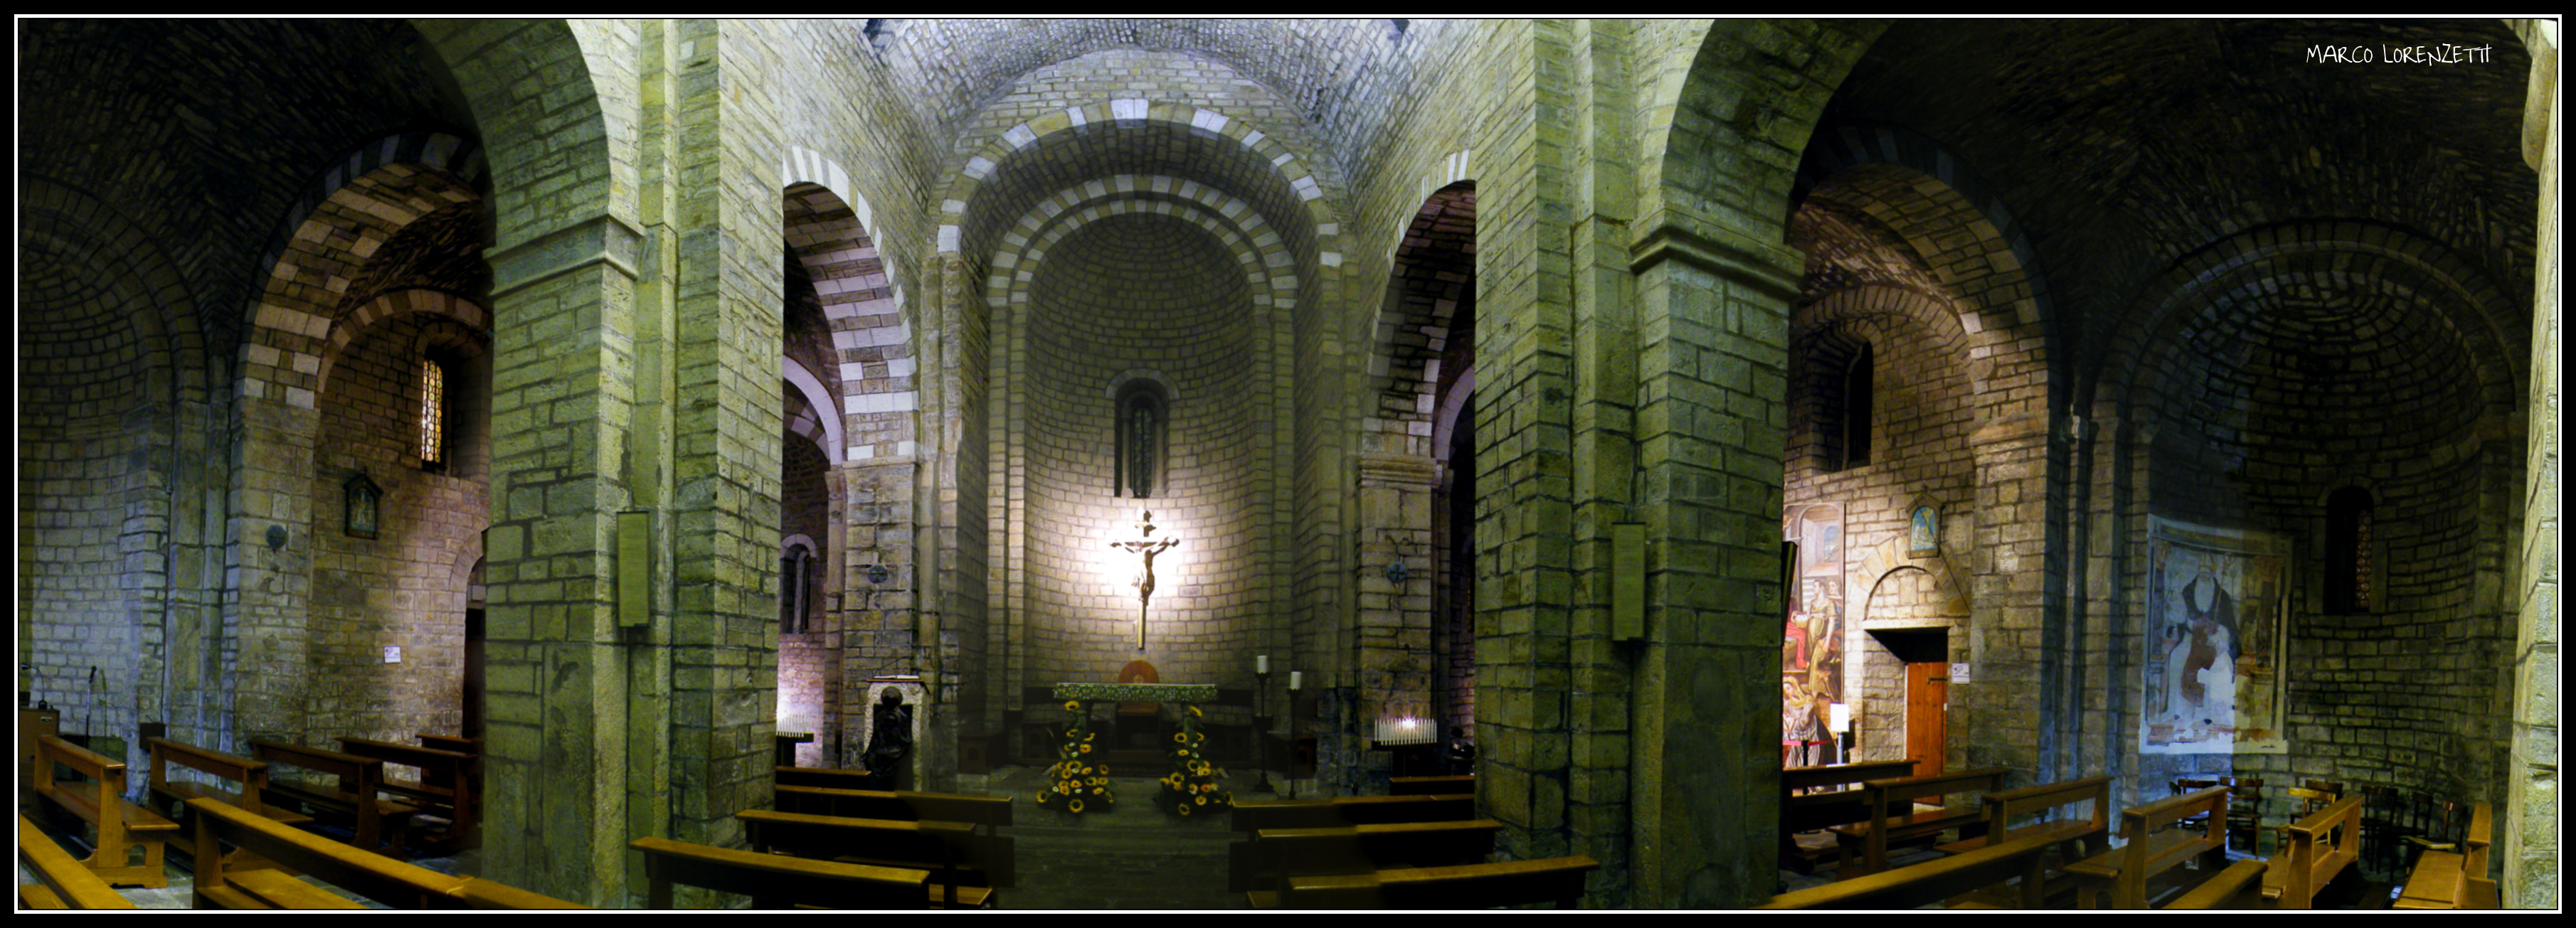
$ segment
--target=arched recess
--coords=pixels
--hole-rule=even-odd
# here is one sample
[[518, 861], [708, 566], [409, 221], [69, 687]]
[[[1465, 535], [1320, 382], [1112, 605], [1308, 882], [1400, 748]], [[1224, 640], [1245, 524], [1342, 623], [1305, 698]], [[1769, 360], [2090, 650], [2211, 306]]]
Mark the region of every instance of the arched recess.
[[[1962, 747], [1959, 763], [2060, 771], [2082, 766], [2072, 752], [2076, 715], [2065, 695], [2077, 676], [2071, 667], [2074, 632], [2057, 619], [2066, 586], [2064, 557], [2052, 557], [2051, 536], [2013, 528], [2064, 522], [2064, 446], [2052, 439], [2052, 411], [2066, 402], [2065, 391], [2052, 389], [2056, 334], [2048, 288], [2010, 211], [1962, 160], [1930, 140], [1895, 127], [1821, 126], [1803, 157], [1791, 236], [1809, 255], [1791, 361], [1793, 423], [1824, 423], [1834, 410], [1871, 409], [1879, 421], [1871, 434], [1902, 427], [1912, 436], [1873, 444], [1872, 463], [1844, 473], [1828, 452], [1850, 452], [1826, 432], [1792, 440], [1790, 499], [1811, 498], [1797, 475], [1812, 463], [1858, 522], [1845, 527], [1855, 545], [1907, 531], [1906, 501], [1925, 495], [1958, 502], [1943, 517], [1968, 529], [1967, 542], [1943, 551], [1977, 587], [1979, 634], [1952, 637], [1953, 658], [1991, 668], [1990, 678], [2035, 680], [2036, 693], [1997, 685], [1952, 691], [1951, 743]], [[1879, 381], [1871, 403], [1843, 395], [1844, 368], [1859, 350], [1848, 328], [1833, 336], [1832, 319], [1870, 312], [1871, 300], [1909, 309], [1929, 326], [1920, 335], [1866, 339]], [[2038, 641], [2036, 648], [1990, 648], [1999, 634]], [[1795, 339], [1810, 334], [1812, 350], [1802, 353]], [[2002, 737], [2003, 731], [2040, 733], [2038, 738]]]
[[209, 357], [186, 281], [155, 240], [88, 192], [38, 176], [27, 176], [21, 188], [18, 296], [18, 645], [21, 691], [64, 709], [65, 732], [115, 736], [128, 746], [120, 760], [142, 765], [142, 746], [129, 736], [138, 721], [167, 721], [174, 736], [227, 744], [230, 676], [219, 614], [224, 458], [213, 451], [221, 425], [210, 403], [218, 394], [223, 364]]
[[[398, 363], [431, 329], [406, 327], [422, 312], [473, 334], [453, 340], [488, 371], [484, 309], [452, 295], [489, 292], [492, 272], [481, 256], [489, 227], [474, 180], [447, 169], [479, 165], [469, 146], [450, 135], [395, 135], [360, 146], [325, 170], [280, 226], [263, 290], [250, 304], [237, 377], [231, 564], [238, 592], [226, 621], [240, 643], [238, 723], [244, 735], [303, 741], [321, 730], [403, 736], [433, 723], [452, 731], [455, 718], [411, 718], [389, 700], [409, 698], [402, 687], [438, 685], [390, 661], [404, 633], [367, 612], [368, 581], [387, 569], [404, 576], [429, 576], [394, 564], [420, 560], [384, 550], [344, 551], [339, 487], [360, 465], [327, 436], [351, 414], [373, 427], [403, 418], [417, 436], [419, 411], [402, 412], [402, 397], [418, 404], [418, 358]], [[324, 409], [320, 397], [327, 370], [363, 407]], [[376, 372], [354, 391], [346, 382], [354, 358], [365, 358]], [[323, 698], [342, 689], [381, 694], [375, 703]], [[483, 512], [480, 485], [441, 491], [472, 496], [471, 513]], [[405, 678], [397, 688], [377, 686], [389, 666]], [[308, 486], [306, 493], [251, 492], [262, 486]], [[488, 410], [488, 374], [470, 395]], [[434, 705], [455, 706], [453, 678]], [[480, 430], [488, 411], [462, 420]], [[451, 659], [455, 648], [430, 645]]]
[[1438, 188], [1417, 207], [1399, 236], [1367, 361], [1371, 388], [1361, 422], [1356, 487], [1362, 501], [1355, 557], [1360, 595], [1360, 713], [1376, 730], [1438, 743], [1449, 728], [1472, 729], [1474, 708], [1474, 422], [1460, 415], [1473, 388], [1476, 243], [1475, 181], [1460, 178]]
[[[809, 529], [824, 567], [818, 586], [821, 615], [818, 633], [782, 644], [781, 718], [797, 703], [796, 718], [812, 718], [819, 744], [803, 749], [840, 766], [856, 767], [864, 719], [843, 709], [862, 704], [865, 681], [875, 675], [913, 672], [921, 665], [914, 636], [920, 579], [917, 574], [920, 385], [914, 311], [907, 306], [866, 226], [871, 211], [837, 161], [811, 149], [791, 146], [782, 162], [787, 273], [787, 379], [803, 396], [803, 413], [790, 415], [790, 426], [810, 415], [819, 425], [820, 466], [823, 495], [790, 510], [820, 507]], [[786, 456], [792, 478], [806, 451], [792, 448]]]
[[[1009, 422], [1021, 398], [997, 368], [1025, 346], [1007, 308], [1033, 293], [1030, 277], [1074, 267], [1060, 251], [1040, 257], [1019, 241], [1036, 226], [1079, 246], [1081, 236], [1152, 235], [1179, 244], [1205, 235], [1240, 268], [1257, 271], [1241, 321], [1259, 333], [1255, 361], [1238, 372], [1269, 384], [1237, 399], [1236, 414], [1270, 423], [1251, 439], [1247, 486], [1259, 503], [1223, 514], [1228, 523], [1274, 525], [1230, 562], [1274, 581], [1252, 584], [1244, 613], [1274, 617], [1213, 633], [1236, 637], [1241, 651], [1297, 656], [1313, 694], [1341, 685], [1348, 604], [1345, 499], [1325, 465], [1342, 436], [1291, 424], [1338, 414], [1348, 389], [1315, 369], [1349, 337], [1317, 314], [1340, 280], [1339, 226], [1324, 185], [1296, 151], [1249, 120], [1192, 103], [1132, 97], [1091, 99], [1003, 129], [967, 157], [945, 189], [938, 273], [956, 284], [942, 329], [947, 355], [936, 365], [925, 402], [961, 425], [955, 466], [932, 476], [943, 497], [932, 521], [956, 527], [955, 568], [939, 575], [961, 659], [980, 669], [995, 695], [1016, 694], [1023, 683], [1038, 682], [1026, 612], [984, 591], [1022, 590], [1011, 579], [1029, 562], [1011, 535], [1029, 516], [1009, 503], [1007, 464], [1023, 431]], [[984, 701], [971, 722], [998, 736], [1019, 708], [1016, 695]], [[1253, 685], [1249, 663], [1209, 659], [1203, 678], [1227, 687]], [[1199, 556], [1237, 545], [1235, 526], [1213, 533], [1186, 528], [1216, 549], [1187, 544], [1176, 552]], [[1113, 202], [1133, 204], [1076, 218], [1062, 214]], [[1174, 386], [1187, 396], [1221, 396], [1186, 380]], [[1105, 383], [1081, 384], [1093, 398]]]
[[[418, 732], [457, 733], [464, 727], [468, 591], [457, 568], [478, 556], [481, 533], [488, 526], [491, 358], [483, 308], [445, 292], [409, 288], [388, 293], [347, 312], [323, 342], [329, 352], [315, 376], [317, 437], [307, 478], [311, 521], [297, 532], [310, 538], [313, 564], [306, 579], [307, 679], [316, 692], [304, 718], [310, 731], [406, 742]], [[379, 491], [368, 514], [350, 512], [349, 483], [363, 479]]]
[[[2288, 588], [2269, 610], [2240, 618], [2249, 681], [2278, 680], [2260, 689], [2240, 683], [2239, 728], [2282, 732], [2262, 751], [2235, 745], [2224, 761], [2242, 775], [2326, 776], [2446, 791], [2476, 800], [2501, 797], [2505, 788], [2504, 687], [2515, 628], [2504, 565], [2518, 547], [2525, 425], [2519, 417], [2529, 370], [2519, 303], [2450, 249], [2405, 230], [2364, 222], [2318, 222], [2261, 227], [2212, 243], [2177, 262], [2128, 311], [2103, 354], [2110, 362], [2090, 391], [2090, 408], [2111, 444], [2103, 483], [2089, 505], [2113, 546], [2103, 556], [2116, 581], [2087, 608], [2104, 616], [2102, 716], [2086, 722], [2117, 769], [2150, 779], [2216, 759], [2142, 734], [2145, 681], [2167, 621], [2151, 600], [2156, 525], [2235, 533], [2301, 553], [2321, 551], [2325, 501], [2338, 487], [2367, 486], [2374, 497], [2373, 532], [2389, 552], [2387, 594], [2367, 614], [2326, 612], [2318, 559], [2292, 558]], [[2355, 716], [2399, 720], [2363, 736], [2330, 721]], [[2428, 715], [2413, 707], [2444, 699], [2461, 710]], [[2385, 680], [2410, 680], [2400, 696]]]

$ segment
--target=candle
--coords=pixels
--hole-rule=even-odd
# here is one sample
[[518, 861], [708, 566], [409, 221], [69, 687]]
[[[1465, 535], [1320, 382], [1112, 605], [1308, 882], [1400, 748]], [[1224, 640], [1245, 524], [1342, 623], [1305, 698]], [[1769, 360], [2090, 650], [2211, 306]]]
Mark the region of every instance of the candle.
[[1268, 655], [1256, 655], [1256, 674], [1266, 675], [1270, 672]]
[[1301, 688], [1302, 676], [1302, 671], [1292, 671], [1289, 676], [1289, 682], [1288, 687], [1291, 691], [1295, 691]]

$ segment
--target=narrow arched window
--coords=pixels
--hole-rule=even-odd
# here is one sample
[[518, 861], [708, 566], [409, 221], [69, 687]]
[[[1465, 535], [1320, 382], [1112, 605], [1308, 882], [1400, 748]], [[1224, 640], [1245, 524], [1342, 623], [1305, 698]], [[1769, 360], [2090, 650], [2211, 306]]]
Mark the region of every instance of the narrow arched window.
[[1139, 379], [1128, 383], [1116, 393], [1116, 434], [1113, 438], [1116, 474], [1113, 494], [1141, 499], [1153, 496], [1161, 482], [1168, 422], [1167, 399], [1152, 381]]
[[783, 552], [780, 564], [780, 633], [785, 634], [801, 634], [809, 632], [815, 562], [813, 549], [799, 542], [790, 546]]
[[433, 358], [424, 357], [420, 364], [419, 453], [423, 469], [434, 472], [443, 472], [446, 468], [444, 406], [446, 387], [444, 366]]
[[1874, 391], [1874, 362], [1872, 345], [1863, 342], [1845, 372], [1841, 421], [1843, 454], [1842, 469], [1870, 464], [1872, 454], [1871, 438]]
[[2345, 487], [2332, 492], [2327, 501], [2327, 521], [2325, 563], [2325, 606], [2328, 613], [2367, 613], [2371, 611], [2374, 584], [2372, 550], [2375, 501], [2369, 491], [2360, 487]]

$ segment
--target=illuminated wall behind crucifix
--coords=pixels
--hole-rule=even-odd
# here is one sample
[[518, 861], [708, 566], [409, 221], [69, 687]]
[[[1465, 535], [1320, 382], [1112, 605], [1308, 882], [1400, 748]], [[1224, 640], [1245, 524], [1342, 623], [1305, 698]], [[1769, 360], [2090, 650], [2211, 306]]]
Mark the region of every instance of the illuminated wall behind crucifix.
[[[1248, 628], [1285, 609], [1284, 551], [1275, 541], [1286, 501], [1277, 454], [1285, 434], [1283, 353], [1263, 350], [1277, 313], [1253, 295], [1267, 286], [1226, 217], [1166, 202], [1128, 200], [1064, 218], [1028, 282], [1026, 303], [997, 315], [995, 398], [1003, 446], [994, 463], [1003, 501], [995, 537], [1010, 553], [996, 579], [1022, 684], [1113, 679], [1126, 661], [1148, 659], [1166, 682], [1249, 684]], [[1155, 556], [1156, 590], [1142, 611], [1134, 584], [1139, 555], [1111, 543], [1135, 539], [1140, 512], [1151, 510], [1155, 537], [1182, 541]], [[1160, 407], [1139, 409], [1138, 395], [1153, 395]]]

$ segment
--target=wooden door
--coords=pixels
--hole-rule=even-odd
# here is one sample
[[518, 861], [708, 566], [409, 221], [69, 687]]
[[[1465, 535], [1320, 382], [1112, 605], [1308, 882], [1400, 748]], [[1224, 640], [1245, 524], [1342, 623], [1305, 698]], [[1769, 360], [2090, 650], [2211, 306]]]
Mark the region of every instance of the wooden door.
[[[1942, 661], [1906, 664], [1906, 756], [1917, 762], [1914, 772], [1917, 776], [1942, 773], [1946, 749], [1946, 702], [1947, 664]], [[1939, 805], [1939, 798], [1920, 800], [1926, 804]]]

